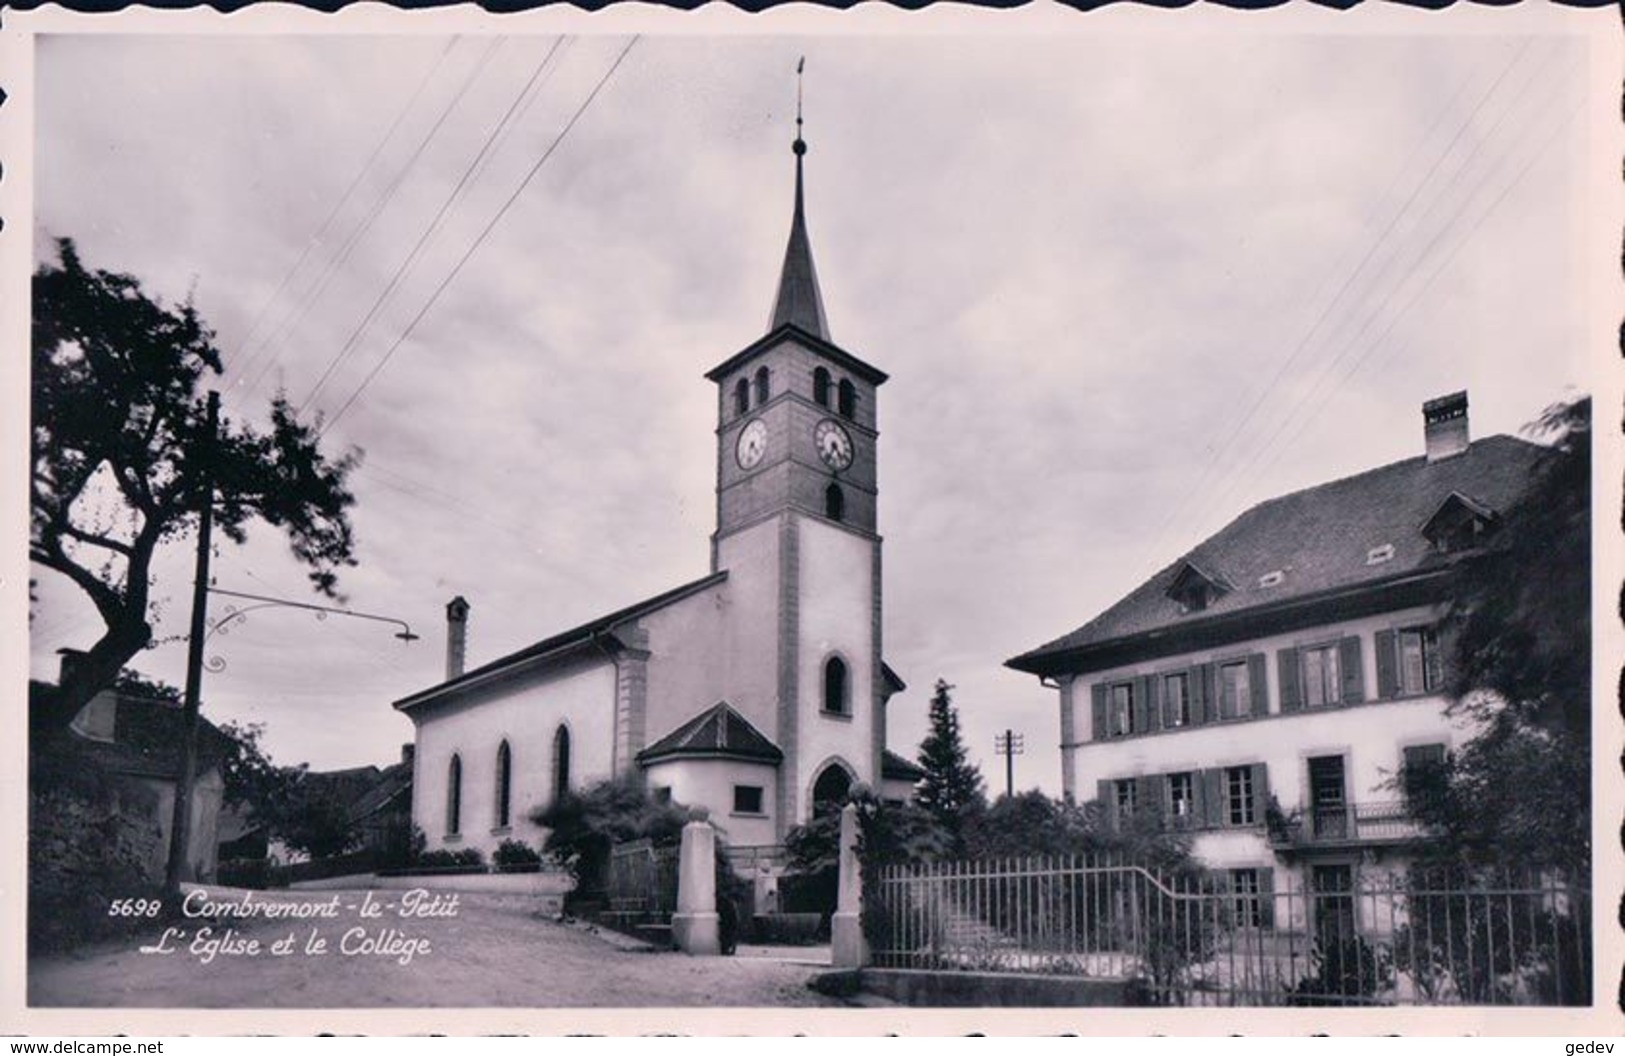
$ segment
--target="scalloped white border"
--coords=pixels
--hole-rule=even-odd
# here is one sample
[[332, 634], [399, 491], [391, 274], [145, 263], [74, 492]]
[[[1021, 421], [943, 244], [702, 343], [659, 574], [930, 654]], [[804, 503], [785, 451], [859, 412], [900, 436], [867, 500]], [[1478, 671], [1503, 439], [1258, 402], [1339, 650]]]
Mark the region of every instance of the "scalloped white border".
[[1592, 1036], [1625, 1034], [1625, 1017], [1614, 1003], [1625, 968], [1625, 939], [1616, 924], [1625, 879], [1619, 835], [1625, 796], [1619, 761], [1624, 740], [1617, 694], [1625, 659], [1617, 586], [1625, 583], [1620, 527], [1625, 460], [1619, 415], [1625, 378], [1618, 344], [1625, 315], [1620, 252], [1625, 225], [1619, 76], [1625, 65], [1625, 40], [1615, 8], [1574, 9], [1540, 1], [1494, 10], [1461, 3], [1438, 13], [1372, 1], [1344, 13], [1303, 3], [1261, 12], [1202, 5], [1167, 11], [1122, 0], [1087, 14], [1048, 2], [999, 11], [942, 4], [917, 13], [870, 1], [845, 12], [796, 3], [754, 15], [717, 2], [690, 13], [634, 2], [593, 13], [565, 6], [494, 16], [467, 4], [433, 11], [404, 11], [362, 2], [331, 15], [280, 3], [262, 3], [225, 16], [210, 9], [162, 11], [134, 7], [118, 13], [83, 15], [52, 6], [32, 11], [5, 10], [0, 28], [0, 84], [9, 96], [0, 110], [0, 370], [0, 585], [0, 692], [8, 731], [23, 729], [28, 664], [26, 527], [27, 289], [32, 257], [33, 36], [42, 33], [414, 33], [737, 34], [982, 34], [1117, 33], [1145, 37], [1165, 32], [1474, 34], [1518, 32], [1572, 34], [1587, 39], [1594, 85], [1587, 117], [1592, 134], [1594, 245], [1586, 246], [1592, 302], [1602, 308], [1594, 324], [1596, 432], [1594, 546], [1594, 842], [1597, 852], [1595, 992], [1603, 1005], [1579, 1010], [1397, 1008], [1376, 1010], [888, 1009], [469, 1009], [347, 1010], [28, 1009], [23, 948], [26, 859], [25, 739], [13, 733], [0, 739], [0, 1033], [40, 1036], [147, 1035], [467, 1034], [918, 1035], [1261, 1035], [1352, 1034]]

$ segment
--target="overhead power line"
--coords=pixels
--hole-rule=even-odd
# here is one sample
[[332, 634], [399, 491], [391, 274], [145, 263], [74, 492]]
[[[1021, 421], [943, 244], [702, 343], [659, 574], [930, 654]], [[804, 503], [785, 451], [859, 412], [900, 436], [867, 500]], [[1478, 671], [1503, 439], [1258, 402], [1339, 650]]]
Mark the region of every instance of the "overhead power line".
[[396, 132], [443, 64], [460, 37], [453, 37], [447, 43], [394, 118], [338, 201], [312, 236], [307, 240], [299, 257], [261, 307], [245, 333], [240, 346], [244, 359], [237, 367], [239, 379], [229, 394], [240, 385], [254, 362], [269, 346], [262, 341], [258, 349], [254, 349], [254, 340], [260, 326], [270, 315], [270, 310], [303, 267], [316, 247], [322, 245], [329, 230], [361, 185]]
[[552, 45], [536, 66], [525, 84], [516, 95], [496, 125], [486, 137], [480, 149], [464, 170], [389, 281], [332, 359], [298, 409], [301, 414], [310, 407], [337, 370], [355, 351], [373, 320], [410, 271], [431, 239], [440, 229], [447, 214], [462, 196], [475, 173], [532, 92], [542, 82], [542, 74], [560, 48], [561, 39], [555, 39]]
[[[267, 341], [273, 344], [281, 344], [293, 335], [325, 292], [338, 269], [347, 262], [358, 243], [369, 232], [384, 209], [394, 197], [451, 114], [486, 68], [503, 41], [500, 37], [490, 43], [403, 164], [397, 171], [390, 184], [374, 203], [367, 215], [348, 237], [336, 255], [328, 261], [321, 274], [295, 314], [290, 314]], [[276, 359], [275, 354], [265, 361], [253, 379], [248, 382], [247, 392], [251, 395], [257, 391]]]
[[350, 396], [326, 422], [322, 430], [322, 435], [347, 413], [435, 304], [446, 289], [574, 128], [641, 38], [635, 35], [627, 43], [581, 104], [512, 193], [486, 225], [403, 331]]

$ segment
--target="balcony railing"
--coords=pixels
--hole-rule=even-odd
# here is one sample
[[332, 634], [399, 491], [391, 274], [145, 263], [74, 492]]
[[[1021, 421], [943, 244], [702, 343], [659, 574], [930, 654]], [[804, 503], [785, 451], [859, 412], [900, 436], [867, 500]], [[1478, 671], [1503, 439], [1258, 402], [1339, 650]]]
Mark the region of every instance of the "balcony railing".
[[1402, 843], [1425, 837], [1428, 833], [1424, 825], [1411, 815], [1403, 800], [1315, 807], [1295, 811], [1285, 816], [1272, 819], [1269, 826], [1271, 843], [1279, 846], [1298, 847], [1380, 843]]

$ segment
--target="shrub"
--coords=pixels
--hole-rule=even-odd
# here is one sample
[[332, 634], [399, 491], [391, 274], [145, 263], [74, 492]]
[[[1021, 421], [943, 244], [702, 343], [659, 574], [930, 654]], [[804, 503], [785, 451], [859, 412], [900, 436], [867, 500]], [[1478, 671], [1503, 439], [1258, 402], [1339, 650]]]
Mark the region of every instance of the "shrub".
[[419, 855], [415, 868], [425, 870], [466, 873], [476, 873], [485, 871], [483, 854], [475, 847], [456, 850], [438, 850], [426, 852]]
[[1393, 961], [1386, 948], [1372, 946], [1359, 936], [1323, 937], [1317, 940], [1311, 954], [1312, 972], [1289, 990], [1288, 1004], [1300, 1006], [1374, 1004], [1382, 993], [1393, 988]]
[[601, 781], [575, 794], [568, 794], [532, 813], [531, 820], [549, 830], [542, 849], [576, 879], [570, 898], [571, 903], [600, 897], [606, 885], [610, 851], [616, 843], [648, 838], [656, 847], [677, 845], [688, 816], [686, 809], [674, 803], [655, 803], [634, 779], [624, 778]]
[[504, 839], [493, 854], [493, 862], [501, 872], [539, 872], [542, 859], [538, 851], [522, 841], [511, 839]]

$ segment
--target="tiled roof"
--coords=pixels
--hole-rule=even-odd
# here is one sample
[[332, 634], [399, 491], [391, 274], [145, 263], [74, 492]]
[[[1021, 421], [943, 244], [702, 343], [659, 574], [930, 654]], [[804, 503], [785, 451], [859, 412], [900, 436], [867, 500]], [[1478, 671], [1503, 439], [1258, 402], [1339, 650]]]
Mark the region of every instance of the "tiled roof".
[[882, 779], [903, 780], [914, 782], [924, 778], [926, 772], [922, 768], [888, 749], [882, 753]]
[[638, 760], [644, 764], [671, 756], [715, 755], [760, 760], [777, 764], [783, 757], [782, 751], [725, 701], [712, 706], [647, 747], [637, 755]]
[[[1102, 646], [1129, 637], [1345, 589], [1358, 588], [1448, 567], [1453, 557], [1434, 549], [1421, 529], [1453, 492], [1482, 509], [1504, 513], [1526, 491], [1547, 448], [1501, 434], [1476, 441], [1462, 454], [1430, 463], [1420, 456], [1259, 503], [1080, 628], [1007, 662], [1019, 670], [1049, 670], [1054, 660], [1070, 652]], [[1168, 591], [1176, 579], [1192, 566], [1234, 588], [1221, 592], [1201, 611], [1184, 612]]]

